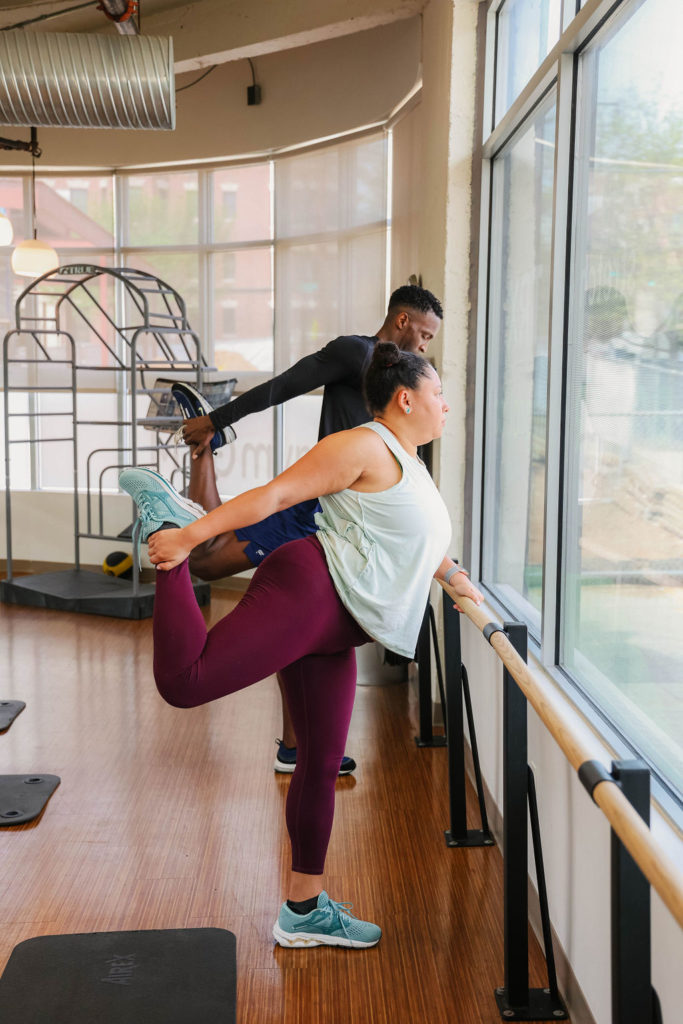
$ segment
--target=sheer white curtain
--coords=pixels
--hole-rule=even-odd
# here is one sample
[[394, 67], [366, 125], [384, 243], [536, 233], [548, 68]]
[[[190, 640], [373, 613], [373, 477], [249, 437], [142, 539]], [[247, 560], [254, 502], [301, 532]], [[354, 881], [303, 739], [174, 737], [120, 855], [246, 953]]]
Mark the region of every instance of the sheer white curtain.
[[419, 273], [419, 221], [424, 201], [422, 182], [422, 130], [421, 109], [419, 104], [402, 117], [392, 130], [392, 199], [391, 222], [391, 289], [406, 283], [410, 275]]
[[276, 160], [275, 165], [275, 325], [276, 369], [282, 369], [342, 333], [373, 333], [382, 322], [386, 300], [387, 164], [387, 137], [383, 134]]

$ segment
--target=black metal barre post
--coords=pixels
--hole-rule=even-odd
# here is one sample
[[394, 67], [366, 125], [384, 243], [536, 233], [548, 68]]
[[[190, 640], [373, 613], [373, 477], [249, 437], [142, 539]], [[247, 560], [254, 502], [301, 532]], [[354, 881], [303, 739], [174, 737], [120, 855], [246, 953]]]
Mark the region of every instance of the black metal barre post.
[[[495, 995], [501, 1017], [507, 1021], [539, 1021], [568, 1018], [568, 1012], [557, 995], [556, 984], [546, 989], [530, 989], [528, 962], [528, 873], [527, 802], [529, 795], [529, 778], [527, 740], [527, 702], [525, 696], [508, 670], [503, 668], [503, 739], [504, 781], [503, 810], [504, 862], [504, 987], [496, 988]], [[519, 622], [505, 622], [503, 629], [511, 644], [523, 660], [527, 660], [527, 627]], [[497, 627], [485, 629], [484, 634], [488, 640]]]
[[[651, 984], [651, 930], [650, 885], [616, 834], [611, 829], [611, 934], [612, 956], [612, 1012], [614, 1024], [656, 1024], [661, 1021], [661, 1012], [656, 994]], [[649, 827], [650, 821], [650, 773], [642, 761], [612, 762], [612, 776], [626, 797]]]
[[419, 735], [414, 738], [418, 747], [442, 747], [446, 745], [446, 736], [433, 736], [432, 721], [431, 667], [431, 640], [430, 617], [431, 607], [428, 599], [418, 638], [416, 653], [416, 660], [418, 668]]
[[[651, 983], [651, 921], [650, 884], [615, 832], [611, 828], [611, 956], [612, 1024], [663, 1024], [658, 996]], [[649, 828], [650, 818], [650, 772], [641, 760], [613, 761], [611, 774], [597, 761], [586, 761], [580, 767], [578, 777], [592, 798], [596, 786], [602, 782], [615, 783]]]
[[[444, 832], [446, 843], [449, 847], [491, 846], [495, 844], [488, 826], [473, 718], [465, 668], [462, 663], [460, 615], [453, 607], [452, 598], [444, 591], [443, 595], [444, 655], [446, 682], [446, 696], [445, 708], [448, 754], [450, 828]], [[476, 779], [482, 829], [468, 830], [466, 819], [466, 784], [463, 709], [463, 695], [466, 702], [468, 729]]]

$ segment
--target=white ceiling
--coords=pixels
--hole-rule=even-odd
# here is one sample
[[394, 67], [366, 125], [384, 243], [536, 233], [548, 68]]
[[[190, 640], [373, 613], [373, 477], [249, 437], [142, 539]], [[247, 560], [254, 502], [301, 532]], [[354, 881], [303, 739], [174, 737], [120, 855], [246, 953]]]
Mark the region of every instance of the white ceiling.
[[[326, 0], [322, 3], [318, 0], [140, 0], [140, 21], [142, 34], [173, 37], [176, 75], [217, 64], [280, 51], [374, 28], [415, 16], [428, 0]], [[0, 31], [45, 14], [59, 12], [59, 16], [24, 26], [30, 32], [117, 32], [116, 27], [98, 8], [95, 0], [74, 12], [68, 9], [79, 5], [79, 0], [66, 0], [60, 3], [47, 0], [18, 4], [13, 0], [0, 0]]]

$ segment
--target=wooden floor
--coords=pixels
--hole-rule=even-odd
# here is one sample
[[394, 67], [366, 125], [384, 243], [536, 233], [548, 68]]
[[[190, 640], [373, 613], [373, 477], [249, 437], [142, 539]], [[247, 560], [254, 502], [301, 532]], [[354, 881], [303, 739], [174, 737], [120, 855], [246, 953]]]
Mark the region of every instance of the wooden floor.
[[[324, 883], [335, 899], [352, 901], [359, 915], [380, 923], [385, 934], [377, 947], [359, 952], [336, 949], [286, 950], [274, 945], [271, 934], [289, 856], [283, 809], [289, 779], [273, 774], [274, 737], [279, 733], [278, 699], [273, 679], [207, 707], [182, 712], [164, 705], [151, 680], [151, 624], [0, 605], [0, 699], [22, 699], [28, 707], [0, 738], [0, 774], [52, 772], [63, 779], [41, 818], [31, 825], [0, 828], [0, 970], [19, 941], [38, 935], [95, 931], [212, 926], [233, 930], [238, 941], [238, 1021], [242, 1024], [447, 1024], [493, 1024], [499, 1020], [492, 989], [503, 982], [501, 857], [497, 849], [449, 850], [442, 839], [447, 820], [445, 749], [416, 749], [415, 707], [406, 684], [359, 688], [347, 750], [360, 762], [356, 774], [338, 782], [336, 817]], [[226, 613], [238, 595], [216, 591], [209, 614], [212, 621]], [[540, 952], [532, 937], [532, 985], [545, 985]]]

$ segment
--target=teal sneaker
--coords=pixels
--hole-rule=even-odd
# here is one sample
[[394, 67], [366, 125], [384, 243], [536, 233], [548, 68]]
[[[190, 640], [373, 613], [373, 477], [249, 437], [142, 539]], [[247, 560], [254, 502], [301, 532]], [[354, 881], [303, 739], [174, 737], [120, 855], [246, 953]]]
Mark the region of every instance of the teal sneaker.
[[351, 948], [367, 948], [376, 945], [381, 937], [381, 929], [373, 923], [362, 921], [350, 913], [351, 904], [334, 902], [324, 890], [319, 896], [317, 908], [308, 914], [302, 915], [296, 914], [284, 903], [281, 908], [278, 918], [273, 928], [273, 935], [277, 943], [285, 947], [311, 947], [321, 945], [341, 946]]
[[132, 467], [123, 471], [119, 478], [119, 485], [133, 498], [138, 510], [138, 519], [136, 524], [140, 540], [144, 542], [165, 523], [181, 529], [207, 514], [201, 506], [180, 495], [161, 475], [146, 467]]

